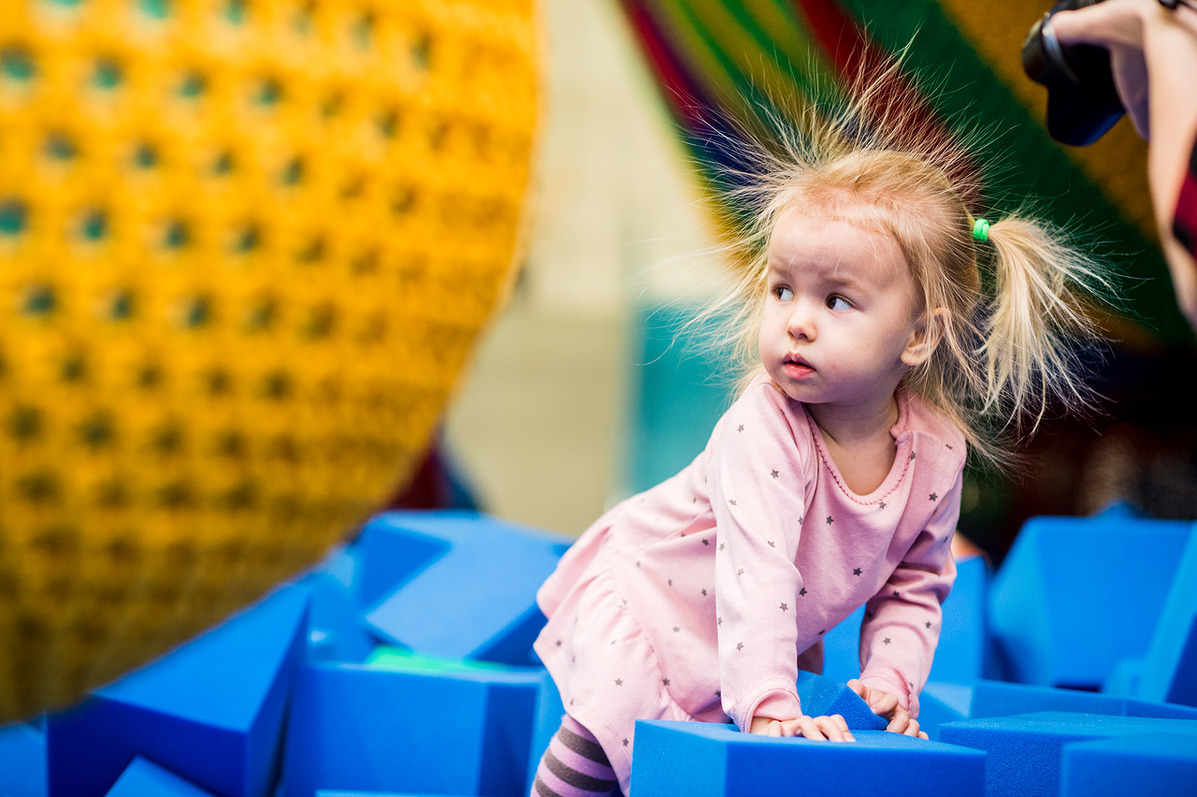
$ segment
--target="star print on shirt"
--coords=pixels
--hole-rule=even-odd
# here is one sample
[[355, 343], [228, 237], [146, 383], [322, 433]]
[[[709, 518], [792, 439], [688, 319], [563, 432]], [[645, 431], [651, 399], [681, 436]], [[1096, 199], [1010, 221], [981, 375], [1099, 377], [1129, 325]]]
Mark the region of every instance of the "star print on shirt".
[[807, 590], [803, 586], [799, 591], [798, 595], [802, 596], [804, 596], [807, 594]]
[[615, 685], [617, 686], [621, 686], [624, 684], [623, 683], [622, 679], [618, 678], [616, 679], [615, 680]]
[[737, 505], [736, 499], [729, 499], [728, 503], [733, 506]]
[[891, 593], [894, 598], [898, 598], [901, 596], [900, 595], [899, 591], [895, 590]]
[[745, 571], [743, 570], [745, 569], [741, 568], [737, 570], [736, 574], [738, 577], [743, 575]]
[[891, 638], [887, 637], [883, 639], [883, 645], [887, 645], [891, 644]]
[[664, 687], [666, 687], [670, 686], [670, 679], [666, 678], [664, 678], [662, 682]]
[[916, 459], [916, 453], [912, 451], [909, 458], [912, 461]]
[[927, 621], [925, 624], [926, 628], [929, 629], [932, 627], [932, 623], [931, 621]]
[[856, 568], [852, 571], [854, 576], [861, 576], [862, 574], [862, 569], [860, 568]]
[[938, 496], [936, 492], [932, 492], [929, 496], [929, 500], [933, 502], [937, 501]]
[[786, 603], [785, 602], [781, 602], [779, 607], [781, 611], [785, 612], [788, 611], [788, 607]]
[[738, 426], [737, 431], [738, 432], [743, 432], [745, 428], [742, 424]]
[[834, 523], [834, 518], [830, 515], [828, 515], [826, 519], [826, 524], [830, 525]]
[[737, 643], [736, 650], [741, 652], [744, 646], [742, 642], [738, 642], [740, 643]]
[[886, 502], [880, 500], [879, 505], [879, 509], [883, 510], [887, 507]]
[[775, 479], [779, 478], [779, 471], [775, 469], [774, 469], [772, 470], [771, 471], [771, 477]]
[[771, 548], [775, 548], [775, 542], [771, 540], [768, 540], [767, 543]]
[[704, 537], [701, 541], [703, 546], [709, 546], [710, 544], [709, 539], [705, 538]]

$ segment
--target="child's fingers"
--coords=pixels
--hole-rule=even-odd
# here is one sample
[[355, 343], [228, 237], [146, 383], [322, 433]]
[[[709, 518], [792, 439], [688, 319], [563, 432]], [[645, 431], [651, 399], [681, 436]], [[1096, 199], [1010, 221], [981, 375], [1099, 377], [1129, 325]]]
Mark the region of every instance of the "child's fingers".
[[835, 715], [831, 715], [828, 719], [844, 734], [848, 736], [852, 736], [846, 721], [842, 715], [837, 714]]
[[799, 724], [800, 731], [803, 737], [814, 740], [826, 740], [827, 738], [824, 734], [815, 718], [808, 716], [804, 716], [795, 721]]
[[793, 737], [801, 734], [801, 719], [795, 719], [793, 720], [783, 721], [779, 723], [780, 731], [780, 735], [786, 737]]
[[842, 715], [837, 715], [815, 718], [824, 734], [830, 741], [846, 742], [855, 741]]
[[878, 715], [892, 719], [896, 712], [906, 710], [901, 707], [897, 695], [876, 690], [871, 690], [871, 694], [872, 700], [868, 701], [871, 709]]
[[899, 708], [894, 714], [887, 728], [887, 731], [915, 737], [920, 736], [920, 727], [918, 721], [912, 718], [906, 710]]

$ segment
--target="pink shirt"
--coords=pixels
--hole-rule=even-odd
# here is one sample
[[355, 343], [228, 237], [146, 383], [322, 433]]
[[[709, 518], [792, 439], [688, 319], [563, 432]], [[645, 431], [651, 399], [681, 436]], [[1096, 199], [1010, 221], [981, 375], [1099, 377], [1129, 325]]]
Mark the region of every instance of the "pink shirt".
[[861, 632], [862, 681], [896, 695], [915, 714], [918, 694], [928, 676], [939, 632], [942, 604], [956, 574], [949, 547], [958, 517], [965, 442], [960, 432], [916, 399], [902, 395], [892, 433], [898, 450], [890, 472], [878, 489], [863, 497], [848, 489], [827, 452], [820, 432], [805, 410], [763, 376], [755, 380], [718, 423], [705, 450], [678, 475], [606, 512], [573, 546], [537, 595], [548, 622], [535, 647], [556, 681], [569, 712], [599, 738], [618, 773], [630, 771], [631, 728], [636, 718], [732, 720], [744, 731], [756, 715], [788, 720], [802, 715], [795, 687], [800, 654], [820, 668], [822, 635], [867, 601]]

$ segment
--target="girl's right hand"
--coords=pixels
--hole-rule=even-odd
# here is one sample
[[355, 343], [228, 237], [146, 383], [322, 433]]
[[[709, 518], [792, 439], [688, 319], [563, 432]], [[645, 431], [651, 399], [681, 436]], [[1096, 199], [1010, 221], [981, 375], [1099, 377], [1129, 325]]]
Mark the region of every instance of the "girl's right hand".
[[814, 740], [827, 740], [841, 742], [851, 742], [855, 741], [843, 717], [839, 714], [830, 716], [803, 716], [796, 719], [783, 721], [760, 716], [754, 717], [750, 725], [750, 733], [774, 737], [791, 737], [800, 736]]

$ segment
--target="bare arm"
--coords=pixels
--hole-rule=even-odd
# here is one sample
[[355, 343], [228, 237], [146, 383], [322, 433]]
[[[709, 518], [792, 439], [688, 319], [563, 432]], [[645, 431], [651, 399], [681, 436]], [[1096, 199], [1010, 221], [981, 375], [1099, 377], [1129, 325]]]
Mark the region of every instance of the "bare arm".
[[1062, 43], [1087, 43], [1106, 47], [1111, 52], [1111, 62], [1119, 93], [1139, 132], [1149, 139], [1148, 175], [1161, 243], [1169, 265], [1178, 304], [1192, 327], [1197, 331], [1197, 263], [1172, 234], [1172, 221], [1180, 189], [1197, 134], [1197, 39], [1197, 5], [1191, 0], [1171, 11], [1155, 0], [1109, 0], [1084, 9], [1058, 12], [1051, 21], [1056, 36]]

